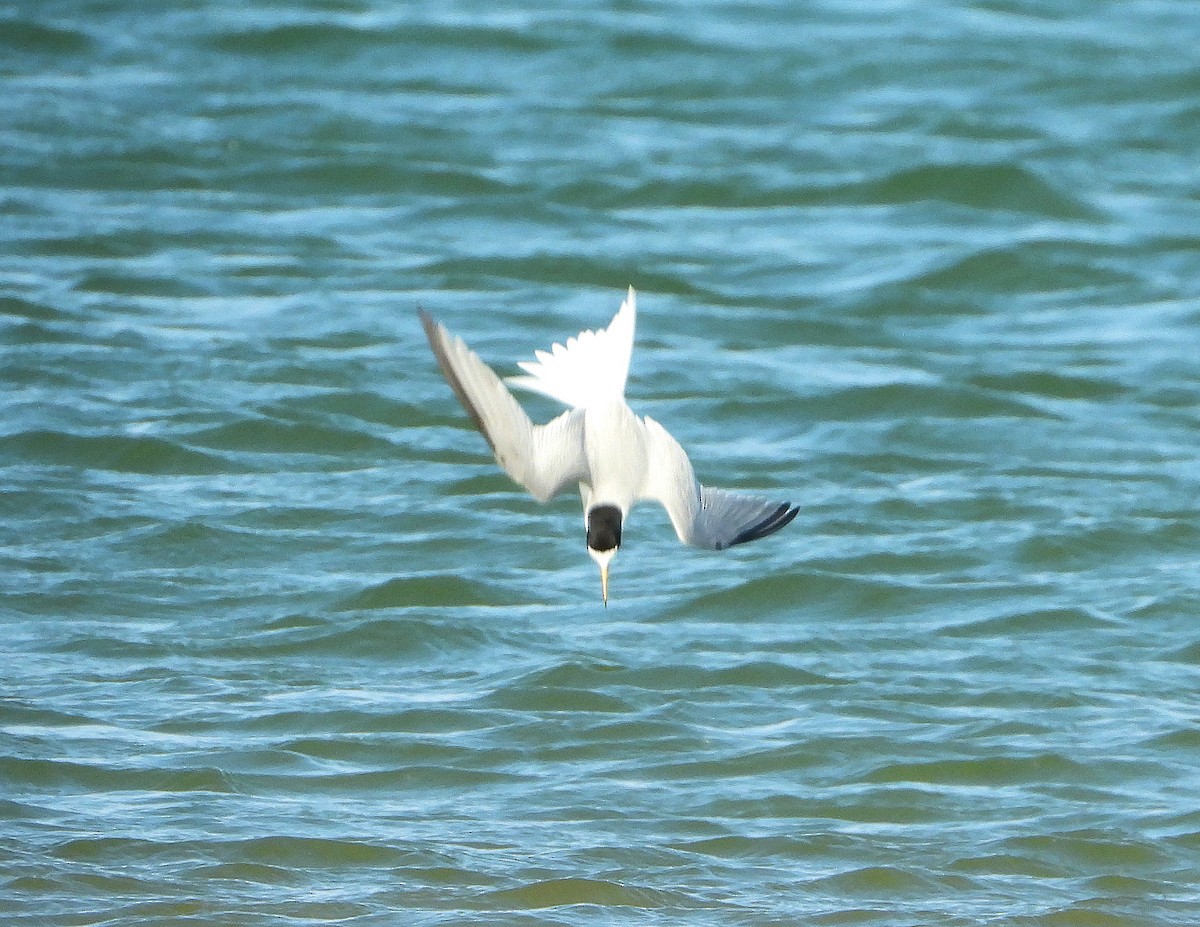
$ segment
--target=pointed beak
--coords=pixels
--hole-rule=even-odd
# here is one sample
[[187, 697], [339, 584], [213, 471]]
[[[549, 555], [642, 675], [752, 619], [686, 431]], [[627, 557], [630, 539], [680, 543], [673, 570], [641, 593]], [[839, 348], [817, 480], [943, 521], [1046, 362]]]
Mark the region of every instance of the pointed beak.
[[602, 588], [602, 597], [605, 608], [607, 606], [608, 590], [608, 571], [609, 567], [607, 563], [605, 563], [600, 565], [601, 580]]

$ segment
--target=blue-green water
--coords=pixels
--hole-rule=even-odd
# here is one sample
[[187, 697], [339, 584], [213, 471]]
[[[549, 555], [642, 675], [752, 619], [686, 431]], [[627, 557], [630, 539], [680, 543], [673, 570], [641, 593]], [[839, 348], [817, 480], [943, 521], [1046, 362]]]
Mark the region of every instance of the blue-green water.
[[[393, 3], [376, 0], [160, 3], [0, 3], [0, 920], [13, 925], [775, 925], [1151, 927], [1200, 921], [1200, 7], [1182, 0], [748, 3]], [[540, 508], [501, 476], [435, 367], [414, 313], [423, 304], [501, 369], [612, 314], [630, 283], [641, 309], [629, 398], [680, 438], [705, 481], [793, 499], [802, 513], [781, 535], [718, 555], [680, 548], [660, 510], [636, 510], [603, 609], [575, 497]]]

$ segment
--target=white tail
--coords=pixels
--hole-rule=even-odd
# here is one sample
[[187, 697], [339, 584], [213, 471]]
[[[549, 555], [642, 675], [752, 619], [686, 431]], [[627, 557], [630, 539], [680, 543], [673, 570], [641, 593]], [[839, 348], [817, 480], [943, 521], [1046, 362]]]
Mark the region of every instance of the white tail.
[[555, 343], [549, 352], [535, 351], [536, 360], [518, 363], [527, 375], [507, 378], [509, 383], [547, 396], [577, 409], [623, 398], [632, 351], [635, 325], [636, 301], [634, 289], [630, 287], [626, 298], [607, 328], [596, 331], [587, 330], [568, 340], [565, 345]]

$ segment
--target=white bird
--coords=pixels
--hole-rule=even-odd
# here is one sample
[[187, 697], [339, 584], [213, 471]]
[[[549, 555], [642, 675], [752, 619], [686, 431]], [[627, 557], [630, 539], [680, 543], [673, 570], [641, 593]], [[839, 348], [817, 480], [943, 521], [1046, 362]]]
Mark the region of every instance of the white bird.
[[583, 332], [546, 352], [535, 351], [536, 360], [518, 363], [526, 375], [508, 378], [509, 383], [548, 396], [570, 407], [545, 425], [534, 425], [500, 378], [462, 341], [422, 309], [418, 313], [441, 371], [466, 410], [491, 447], [503, 471], [543, 503], [576, 482], [583, 501], [588, 552], [600, 568], [603, 600], [607, 604], [609, 564], [621, 545], [623, 524], [634, 502], [651, 499], [663, 505], [681, 542], [715, 551], [768, 536], [791, 522], [799, 510], [789, 504], [698, 484], [684, 449], [655, 419], [635, 416], [624, 396], [634, 337], [636, 300], [632, 287], [607, 329]]

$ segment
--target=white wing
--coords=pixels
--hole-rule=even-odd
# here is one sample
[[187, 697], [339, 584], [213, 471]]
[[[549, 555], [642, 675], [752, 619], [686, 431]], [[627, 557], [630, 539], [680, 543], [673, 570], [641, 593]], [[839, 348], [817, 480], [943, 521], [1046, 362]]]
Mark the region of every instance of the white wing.
[[643, 497], [660, 502], [666, 510], [680, 540], [692, 546], [718, 550], [759, 539], [777, 531], [793, 520], [799, 510], [786, 502], [780, 503], [760, 497], [700, 485], [696, 480], [690, 462], [681, 446], [657, 421], [645, 417], [648, 459], [647, 481]]
[[510, 384], [543, 394], [574, 408], [581, 408], [611, 400], [623, 398], [632, 351], [636, 311], [636, 294], [631, 286], [626, 298], [607, 328], [595, 331], [589, 330], [567, 340], [566, 345], [554, 344], [549, 352], [535, 351], [536, 360], [518, 363], [527, 375], [507, 378]]
[[509, 475], [540, 501], [547, 501], [567, 486], [586, 479], [587, 465], [583, 445], [583, 412], [576, 410], [567, 411], [544, 426], [535, 426], [501, 380], [459, 337], [452, 335], [423, 310], [419, 310], [419, 316], [442, 373], [466, 410], [495, 453], [496, 460]]

